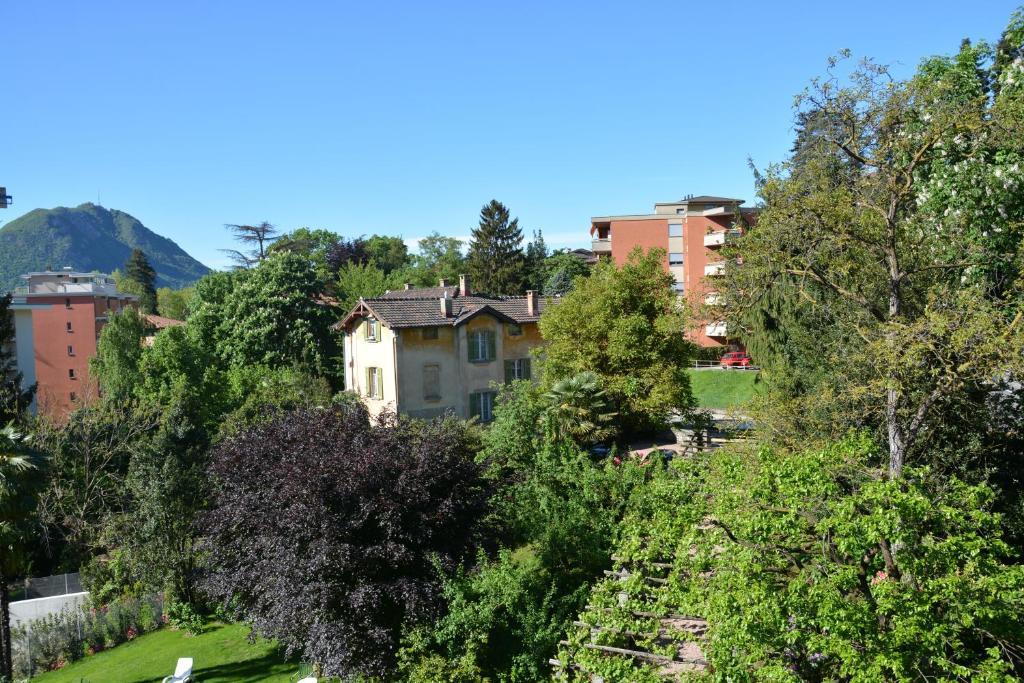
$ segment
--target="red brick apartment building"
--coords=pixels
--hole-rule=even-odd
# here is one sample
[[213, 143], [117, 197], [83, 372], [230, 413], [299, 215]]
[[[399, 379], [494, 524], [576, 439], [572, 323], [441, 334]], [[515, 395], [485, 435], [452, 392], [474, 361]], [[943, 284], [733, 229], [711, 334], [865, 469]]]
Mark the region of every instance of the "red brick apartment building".
[[[755, 217], [754, 209], [741, 207], [743, 200], [723, 197], [691, 195], [676, 202], [654, 204], [654, 214], [604, 216], [591, 218], [592, 251], [601, 258], [611, 258], [615, 264], [624, 264], [629, 253], [639, 245], [646, 251], [657, 246], [667, 253], [665, 267], [675, 278], [674, 289], [691, 303], [695, 311], [700, 311], [704, 305], [713, 307], [718, 300], [716, 277], [725, 269], [720, 249], [731, 239], [743, 233], [738, 225], [752, 223]], [[701, 321], [688, 333], [695, 342], [705, 347], [724, 346], [731, 342], [725, 322], [713, 318]]]
[[105, 274], [75, 272], [70, 267], [59, 271], [36, 272], [21, 276], [27, 283], [14, 291], [12, 305], [15, 324], [15, 358], [25, 386], [37, 385], [34, 411], [52, 417], [61, 418], [74, 409], [76, 402], [96, 391], [89, 378], [89, 359], [96, 355], [99, 334], [110, 313], [131, 306], [137, 306], [138, 297], [118, 291], [114, 281]]

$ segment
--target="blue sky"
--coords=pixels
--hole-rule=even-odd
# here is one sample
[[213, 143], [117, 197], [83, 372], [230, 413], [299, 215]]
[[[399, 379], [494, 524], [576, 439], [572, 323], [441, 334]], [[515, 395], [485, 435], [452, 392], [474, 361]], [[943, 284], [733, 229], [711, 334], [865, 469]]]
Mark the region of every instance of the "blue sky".
[[413, 240], [434, 231], [465, 238], [483, 204], [494, 196], [508, 205], [525, 230], [542, 229], [550, 246], [584, 246], [591, 215], [648, 212], [654, 203], [693, 193], [754, 198], [748, 156], [761, 166], [784, 157], [792, 139], [792, 97], [823, 68], [826, 57], [844, 46], [909, 73], [923, 56], [955, 51], [962, 37], [996, 40], [1017, 2], [884, 1], [832, 2], [335, 2], [193, 1], [159, 2], [11, 0], [3, 8], [0, 181], [16, 199], [4, 222], [32, 208], [95, 202], [127, 211], [214, 268], [226, 264], [219, 248], [232, 246], [222, 224], [269, 221], [286, 230], [302, 226], [327, 228], [348, 236], [381, 232]]

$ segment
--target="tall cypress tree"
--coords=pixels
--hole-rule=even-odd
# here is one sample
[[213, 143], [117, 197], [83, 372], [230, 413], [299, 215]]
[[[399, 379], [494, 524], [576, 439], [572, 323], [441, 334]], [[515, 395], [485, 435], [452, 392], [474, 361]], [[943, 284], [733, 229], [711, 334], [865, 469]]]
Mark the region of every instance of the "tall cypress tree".
[[155, 314], [157, 301], [155, 284], [156, 278], [156, 271], [150, 264], [144, 252], [139, 249], [134, 249], [131, 254], [125, 266], [126, 276], [140, 285], [142, 290], [140, 301], [140, 308], [143, 313]]
[[479, 226], [473, 230], [467, 260], [467, 266], [474, 290], [494, 295], [520, 295], [526, 287], [528, 272], [525, 255], [522, 250], [523, 235], [518, 225], [518, 219], [510, 219], [509, 209], [496, 200], [492, 200], [481, 209]]

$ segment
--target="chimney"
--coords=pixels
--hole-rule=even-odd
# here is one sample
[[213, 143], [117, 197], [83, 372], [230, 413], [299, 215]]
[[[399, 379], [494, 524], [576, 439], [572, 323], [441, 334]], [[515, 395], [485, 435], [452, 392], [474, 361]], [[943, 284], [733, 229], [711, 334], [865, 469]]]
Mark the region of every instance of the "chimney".
[[439, 281], [439, 286], [442, 287], [446, 287], [448, 286], [448, 282], [446, 279], [442, 278]]
[[412, 284], [410, 283], [404, 283], [403, 288], [407, 291], [412, 289]]
[[446, 293], [440, 297], [440, 309], [442, 317], [449, 318], [452, 316], [452, 299], [447, 296], [447, 293]]
[[459, 275], [459, 296], [468, 296], [471, 294], [470, 287], [470, 283], [467, 275]]
[[532, 317], [539, 314], [539, 304], [537, 292], [533, 290], [528, 290], [526, 293], [527, 311], [527, 315]]

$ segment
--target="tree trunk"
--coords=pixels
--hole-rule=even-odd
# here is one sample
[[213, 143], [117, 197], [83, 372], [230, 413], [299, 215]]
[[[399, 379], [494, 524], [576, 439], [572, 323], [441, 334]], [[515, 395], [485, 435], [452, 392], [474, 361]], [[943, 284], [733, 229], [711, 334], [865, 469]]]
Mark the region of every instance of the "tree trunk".
[[[897, 197], [891, 198], [887, 219], [887, 239], [886, 258], [889, 280], [888, 322], [891, 322], [902, 314], [902, 276], [899, 262], [896, 239], [897, 231], [896, 219], [897, 211]], [[902, 476], [906, 453], [906, 434], [903, 426], [900, 422], [900, 391], [891, 385], [886, 391], [886, 421], [890, 454], [889, 477], [896, 480]], [[889, 344], [896, 343], [890, 338]]]
[[6, 578], [0, 573], [0, 679], [9, 681], [13, 680], [13, 671], [9, 600], [9, 587]]
[[899, 392], [893, 388], [888, 388], [886, 398], [886, 417], [888, 436], [888, 442], [890, 454], [889, 465], [889, 477], [896, 480], [902, 476], [906, 453], [906, 441], [898, 412], [899, 406]]

